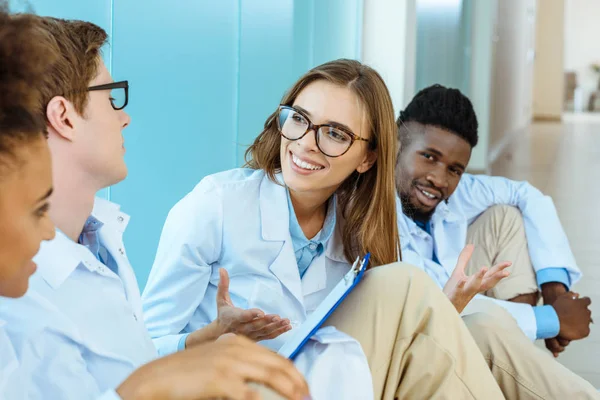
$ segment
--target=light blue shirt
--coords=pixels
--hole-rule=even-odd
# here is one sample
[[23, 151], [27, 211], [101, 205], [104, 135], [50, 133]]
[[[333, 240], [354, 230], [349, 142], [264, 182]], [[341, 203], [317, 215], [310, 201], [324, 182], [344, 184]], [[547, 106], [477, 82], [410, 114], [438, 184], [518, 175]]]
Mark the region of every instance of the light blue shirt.
[[303, 277], [306, 271], [309, 267], [315, 257], [321, 255], [328, 241], [331, 237], [335, 228], [336, 220], [336, 202], [337, 200], [335, 195], [329, 200], [327, 212], [323, 227], [311, 240], [307, 239], [301, 228], [296, 216], [288, 189], [287, 193], [289, 214], [290, 233], [298, 266], [300, 277]]
[[[21, 381], [19, 374], [19, 365], [13, 345], [5, 331], [5, 321], [0, 320], [0, 393], [2, 393], [5, 398], [9, 399], [20, 400], [25, 398], [24, 393], [21, 392], [22, 387], [28, 383]], [[0, 301], [2, 301], [1, 296]]]
[[[480, 215], [493, 205], [507, 205], [517, 207], [523, 215], [526, 235], [531, 259], [537, 277], [538, 285], [548, 282], [561, 282], [568, 288], [581, 277], [581, 272], [578, 268], [551, 198], [544, 195], [538, 190], [526, 182], [516, 182], [505, 178], [464, 174], [457, 189], [448, 204], [442, 203], [438, 205], [431, 219], [432, 228], [429, 234], [417, 226], [413, 220], [400, 212], [398, 222], [404, 261], [422, 267], [443, 288], [455, 267], [460, 252], [466, 243], [468, 226]], [[524, 304], [496, 301], [513, 315], [524, 332], [531, 340], [557, 336], [560, 327], [557, 316], [552, 306], [532, 307]], [[434, 251], [439, 262], [433, 262]], [[397, 205], [401, 211], [400, 201], [397, 197]]]
[[[30, 379], [26, 398], [69, 399], [77, 400], [118, 398], [114, 389], [137, 368], [157, 357], [157, 352], [144, 326], [139, 289], [132, 269], [126, 257], [122, 241], [122, 236], [129, 218], [114, 204], [97, 198], [93, 213], [86, 225], [89, 229], [95, 219], [103, 224], [97, 231], [97, 242], [85, 240], [92, 249], [96, 245], [113, 258], [118, 275], [100, 261], [86, 246], [74, 242], [58, 230], [54, 240], [43, 243], [39, 252], [34, 259], [39, 268], [30, 281], [30, 291], [21, 299], [2, 299], [0, 306], [0, 318], [7, 320], [8, 336], [15, 345], [20, 368]], [[33, 350], [19, 354], [19, 349], [29, 348]]]

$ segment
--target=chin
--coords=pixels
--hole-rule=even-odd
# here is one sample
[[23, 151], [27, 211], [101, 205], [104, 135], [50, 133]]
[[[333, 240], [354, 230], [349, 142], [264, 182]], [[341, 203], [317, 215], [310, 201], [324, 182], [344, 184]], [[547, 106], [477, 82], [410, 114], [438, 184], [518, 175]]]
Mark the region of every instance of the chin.
[[21, 297], [25, 295], [29, 287], [29, 277], [22, 277], [22, 279], [7, 281], [0, 283], [0, 296], [11, 298], [17, 298]]

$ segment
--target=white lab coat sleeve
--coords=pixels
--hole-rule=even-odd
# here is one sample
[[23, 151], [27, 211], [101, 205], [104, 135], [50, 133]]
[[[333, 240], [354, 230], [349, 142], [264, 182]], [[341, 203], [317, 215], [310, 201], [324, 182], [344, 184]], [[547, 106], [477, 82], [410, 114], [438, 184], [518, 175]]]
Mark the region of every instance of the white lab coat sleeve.
[[166, 355], [177, 351], [182, 332], [205, 296], [212, 270], [211, 264], [217, 261], [221, 253], [222, 243], [223, 209], [222, 192], [209, 176], [198, 184], [194, 190], [177, 203], [169, 213], [165, 223], [150, 276], [142, 297], [145, 323], [160, 355]]
[[536, 272], [548, 268], [565, 268], [569, 275], [571, 285], [577, 282], [581, 277], [581, 272], [577, 266], [566, 235], [560, 222], [557, 211], [551, 198], [545, 195], [527, 182], [519, 182], [500, 177], [494, 177], [482, 175], [476, 176], [465, 174], [462, 178], [458, 188], [450, 199], [451, 207], [458, 206], [470, 223], [491, 206], [498, 205], [508, 205], [516, 207], [520, 210], [523, 216], [526, 235], [531, 259]]

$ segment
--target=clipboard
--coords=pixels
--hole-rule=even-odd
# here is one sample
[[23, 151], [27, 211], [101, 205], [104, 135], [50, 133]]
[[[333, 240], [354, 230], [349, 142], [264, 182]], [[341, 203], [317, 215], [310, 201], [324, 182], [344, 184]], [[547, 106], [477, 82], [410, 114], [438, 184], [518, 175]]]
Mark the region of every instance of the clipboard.
[[298, 328], [296, 328], [292, 335], [278, 351], [279, 354], [291, 360], [295, 358], [303, 347], [322, 325], [324, 322], [341, 303], [360, 281], [363, 276], [369, 261], [370, 253], [367, 253], [363, 259], [357, 258], [350, 270], [338, 284], [333, 289], [329, 294]]

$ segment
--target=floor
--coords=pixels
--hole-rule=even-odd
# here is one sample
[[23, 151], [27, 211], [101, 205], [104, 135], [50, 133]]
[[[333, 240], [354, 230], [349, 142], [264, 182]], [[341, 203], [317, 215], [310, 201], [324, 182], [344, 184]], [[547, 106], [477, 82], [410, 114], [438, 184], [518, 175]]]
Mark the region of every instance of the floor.
[[600, 114], [569, 114], [564, 116], [563, 122], [545, 122], [535, 123], [525, 132], [514, 138], [507, 148], [492, 166], [492, 173], [518, 180], [526, 180], [553, 198], [577, 261], [584, 275], [582, 281], [575, 286], [574, 290], [584, 296], [588, 296], [592, 299], [591, 311], [597, 322], [592, 328], [590, 336], [584, 340], [572, 343], [558, 359], [563, 364], [592, 383], [596, 387], [600, 389], [600, 209], [598, 202], [600, 195]]

